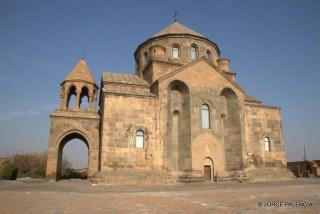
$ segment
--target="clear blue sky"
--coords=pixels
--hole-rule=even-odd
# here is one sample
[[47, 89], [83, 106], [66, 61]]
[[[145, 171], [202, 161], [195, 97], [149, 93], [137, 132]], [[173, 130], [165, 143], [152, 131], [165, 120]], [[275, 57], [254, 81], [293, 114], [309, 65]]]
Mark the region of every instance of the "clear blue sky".
[[[116, 71], [134, 73], [133, 51], [140, 43], [173, 22], [174, 11], [178, 11], [178, 20], [187, 26], [199, 32], [218, 44], [222, 56], [231, 59], [233, 70], [238, 73], [237, 80], [249, 95], [259, 97], [265, 104], [282, 106], [283, 124], [288, 160], [301, 160], [303, 156], [303, 145], [305, 145], [309, 159], [320, 159], [320, 86], [319, 82], [320, 76], [320, 0], [270, 0], [184, 1], [138, 1], [69, 0], [65, 1], [39, 0], [0, 0], [0, 156], [16, 152], [41, 151], [47, 149], [49, 129], [49, 115], [59, 103], [59, 84], [75, 65], [81, 56], [85, 57], [98, 83], [103, 71]], [[80, 149], [73, 153], [79, 158]]]

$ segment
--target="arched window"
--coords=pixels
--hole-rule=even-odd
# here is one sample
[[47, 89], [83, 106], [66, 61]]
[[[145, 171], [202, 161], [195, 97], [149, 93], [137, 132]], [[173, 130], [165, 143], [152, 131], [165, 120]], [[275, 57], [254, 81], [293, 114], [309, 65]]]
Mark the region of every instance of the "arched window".
[[264, 137], [264, 147], [266, 152], [270, 152], [271, 151], [270, 142], [270, 138], [268, 137]]
[[212, 60], [211, 56], [212, 58], [212, 55], [210, 51], [208, 49], [207, 52], [207, 57], [210, 62]]
[[67, 100], [67, 109], [72, 108], [76, 106], [77, 100], [76, 102], [77, 96], [76, 87], [73, 85], [72, 85], [69, 90]]
[[81, 91], [80, 98], [80, 108], [85, 110], [88, 109], [89, 105], [89, 89], [85, 86], [84, 86]]
[[146, 52], [144, 52], [144, 60], [147, 61], [148, 59], [148, 53]]
[[192, 45], [190, 50], [191, 52], [191, 59], [194, 60], [198, 58], [198, 53], [197, 46], [196, 45]]
[[203, 104], [201, 107], [201, 128], [203, 128], [208, 129], [210, 125], [209, 122], [210, 114], [210, 110], [208, 105], [207, 104]]
[[173, 45], [172, 50], [172, 58], [174, 58], [175, 59], [179, 57], [179, 46], [177, 45]]
[[136, 140], [135, 145], [136, 143], [136, 148], [144, 148], [144, 132], [140, 130], [136, 132]]

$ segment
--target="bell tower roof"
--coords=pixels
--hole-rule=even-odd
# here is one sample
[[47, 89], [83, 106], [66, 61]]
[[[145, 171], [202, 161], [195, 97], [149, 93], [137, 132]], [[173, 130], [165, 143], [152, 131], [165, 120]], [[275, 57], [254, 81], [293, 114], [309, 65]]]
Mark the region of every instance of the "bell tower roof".
[[87, 65], [87, 64], [84, 58], [81, 58], [77, 65], [74, 67], [72, 71], [68, 74], [64, 80], [64, 82], [67, 81], [82, 81], [94, 84], [95, 85], [97, 85], [94, 78], [92, 73]]

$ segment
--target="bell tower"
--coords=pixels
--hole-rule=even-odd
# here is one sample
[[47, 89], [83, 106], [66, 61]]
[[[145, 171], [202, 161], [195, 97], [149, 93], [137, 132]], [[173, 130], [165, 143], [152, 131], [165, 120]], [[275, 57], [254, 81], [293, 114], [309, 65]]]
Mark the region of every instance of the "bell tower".
[[60, 94], [60, 103], [57, 109], [50, 115], [51, 123], [48, 151], [48, 156], [46, 174], [47, 178], [54, 179], [59, 179], [61, 176], [61, 168], [63, 147], [72, 139], [78, 139], [84, 142], [88, 149], [88, 175], [90, 176], [97, 172], [99, 167], [99, 139], [100, 119], [100, 115], [97, 113], [96, 108], [98, 93], [98, 87], [92, 74], [84, 58], [81, 58], [79, 62], [61, 83]]
[[[98, 91], [98, 87], [91, 72], [88, 67], [84, 58], [81, 58], [79, 62], [75, 67], [64, 80], [61, 84], [60, 103], [59, 110], [76, 111], [80, 111], [95, 112], [96, 110], [97, 97]], [[70, 103], [72, 96], [75, 96], [76, 100], [73, 107]], [[86, 108], [81, 108], [81, 106], [84, 102], [88, 102]]]

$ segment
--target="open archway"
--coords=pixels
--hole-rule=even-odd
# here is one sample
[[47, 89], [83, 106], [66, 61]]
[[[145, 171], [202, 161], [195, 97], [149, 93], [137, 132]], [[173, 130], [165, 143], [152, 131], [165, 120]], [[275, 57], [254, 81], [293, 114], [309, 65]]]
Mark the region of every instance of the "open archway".
[[88, 110], [89, 106], [89, 91], [88, 87], [84, 86], [81, 90], [80, 99], [80, 108], [84, 110]]
[[61, 175], [61, 178], [66, 179], [73, 178], [77, 178], [86, 179], [88, 174], [88, 148], [86, 144], [81, 140], [77, 139], [73, 139], [69, 141], [68, 141], [63, 148], [62, 153]]
[[[71, 178], [80, 178], [84, 179], [87, 177], [89, 164], [89, 153], [90, 149], [88, 141], [85, 136], [77, 132], [72, 132], [63, 137], [58, 145], [58, 157], [57, 161], [56, 178], [57, 180]], [[82, 152], [81, 153], [86, 156], [80, 157], [82, 156], [81, 154], [77, 154], [77, 158], [78, 160], [82, 158], [86, 160], [87, 160], [87, 164], [85, 164], [86, 168], [77, 169], [77, 164], [79, 163], [74, 162], [70, 162], [70, 159], [66, 158], [66, 154], [65, 156], [64, 153], [68, 148], [69, 146], [74, 147], [76, 146], [81, 148]]]
[[69, 89], [67, 97], [67, 108], [70, 109], [76, 107], [76, 106], [77, 100], [76, 102], [77, 96], [76, 88], [73, 84]]

